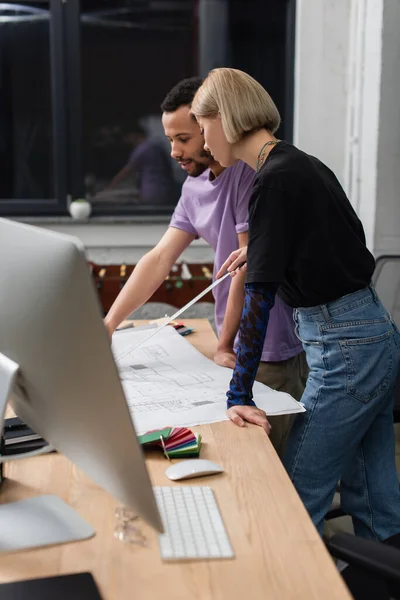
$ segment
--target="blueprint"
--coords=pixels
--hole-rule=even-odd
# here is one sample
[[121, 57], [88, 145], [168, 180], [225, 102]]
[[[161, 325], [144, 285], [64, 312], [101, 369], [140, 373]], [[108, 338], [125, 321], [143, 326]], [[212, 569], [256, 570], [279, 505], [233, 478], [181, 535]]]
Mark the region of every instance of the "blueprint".
[[[190, 426], [226, 420], [226, 394], [233, 371], [217, 365], [194, 348], [188, 340], [178, 334], [173, 327], [166, 327], [149, 340], [149, 330], [131, 329], [115, 333], [113, 337], [112, 348], [126, 397], [138, 435], [151, 430], [171, 426]], [[288, 394], [274, 391], [261, 383], [255, 382], [253, 390], [255, 404], [269, 415], [273, 415], [303, 412], [304, 408]], [[130, 347], [134, 349], [127, 353]]]

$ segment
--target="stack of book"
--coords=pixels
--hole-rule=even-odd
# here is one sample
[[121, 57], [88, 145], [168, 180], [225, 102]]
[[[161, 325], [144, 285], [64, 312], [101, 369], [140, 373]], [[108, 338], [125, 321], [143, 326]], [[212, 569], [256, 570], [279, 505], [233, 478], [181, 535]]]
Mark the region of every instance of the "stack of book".
[[41, 448], [48, 444], [45, 440], [24, 423], [18, 417], [5, 419], [1, 453], [4, 455], [8, 455], [19, 454], [32, 451]]

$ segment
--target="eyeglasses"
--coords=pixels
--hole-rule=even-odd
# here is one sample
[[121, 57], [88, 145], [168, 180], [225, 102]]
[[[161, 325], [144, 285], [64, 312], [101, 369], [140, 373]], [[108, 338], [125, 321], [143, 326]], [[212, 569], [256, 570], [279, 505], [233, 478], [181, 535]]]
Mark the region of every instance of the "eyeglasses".
[[115, 510], [115, 516], [118, 521], [114, 529], [114, 535], [118, 540], [126, 543], [135, 544], [143, 546], [147, 546], [147, 541], [141, 530], [135, 523], [139, 518], [132, 510], [124, 506], [118, 506]]

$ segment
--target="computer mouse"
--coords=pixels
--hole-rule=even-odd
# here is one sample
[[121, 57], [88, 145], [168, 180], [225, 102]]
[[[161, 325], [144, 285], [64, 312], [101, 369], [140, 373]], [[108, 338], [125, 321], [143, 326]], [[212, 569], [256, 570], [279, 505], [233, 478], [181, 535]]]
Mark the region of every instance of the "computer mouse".
[[165, 473], [168, 478], [174, 481], [181, 480], [215, 474], [222, 473], [223, 469], [217, 464], [209, 460], [199, 459], [187, 459], [168, 467]]

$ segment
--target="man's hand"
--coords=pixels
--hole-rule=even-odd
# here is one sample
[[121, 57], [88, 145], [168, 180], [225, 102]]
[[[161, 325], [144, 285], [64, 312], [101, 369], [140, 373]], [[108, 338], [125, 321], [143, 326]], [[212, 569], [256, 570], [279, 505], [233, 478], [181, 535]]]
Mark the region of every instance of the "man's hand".
[[232, 420], [236, 425], [240, 427], [244, 427], [246, 422], [252, 423], [259, 426], [263, 428], [267, 435], [269, 435], [271, 430], [271, 426], [268, 421], [266, 415], [264, 411], [253, 406], [237, 405], [239, 406], [234, 406], [227, 410], [227, 414], [230, 420]]
[[214, 361], [217, 365], [228, 368], [234, 369], [236, 362], [236, 355], [232, 349], [218, 349], [214, 357]]
[[242, 271], [246, 269], [247, 265], [247, 246], [238, 249], [231, 253], [227, 260], [225, 261], [216, 275], [217, 279], [224, 275], [226, 271], [230, 272], [232, 277], [236, 275], [237, 271], [235, 270], [239, 267], [238, 271]]

